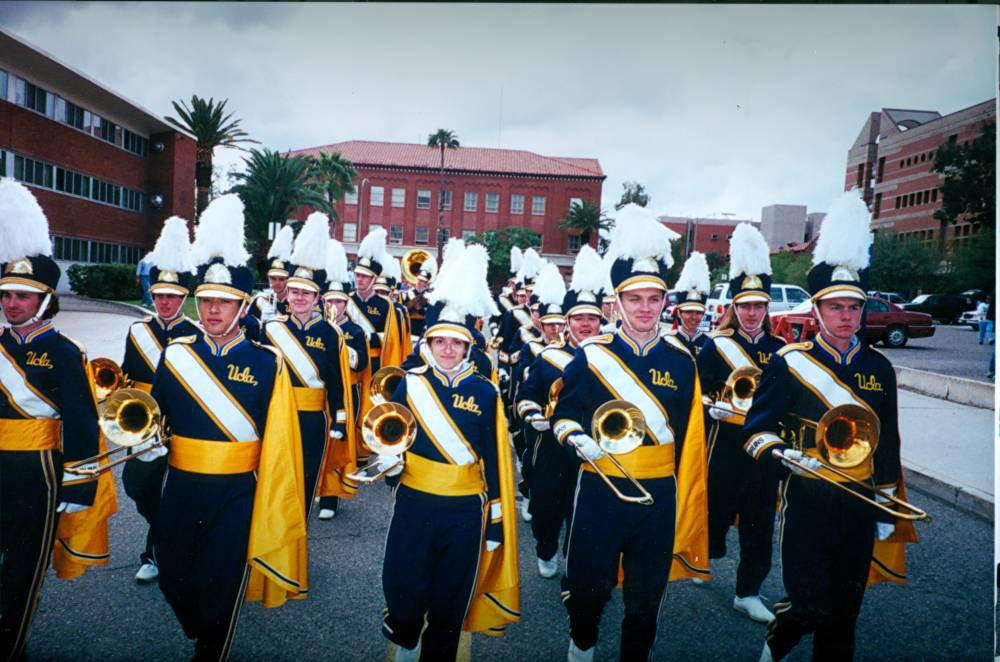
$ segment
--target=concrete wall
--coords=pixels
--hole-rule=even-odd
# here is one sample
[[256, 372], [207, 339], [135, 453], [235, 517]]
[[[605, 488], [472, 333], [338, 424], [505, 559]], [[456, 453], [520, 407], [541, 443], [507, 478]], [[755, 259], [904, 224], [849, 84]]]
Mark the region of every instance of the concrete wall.
[[763, 207], [761, 211], [761, 222], [760, 229], [770, 248], [777, 248], [792, 242], [802, 242], [805, 237], [806, 215], [807, 209], [806, 205], [792, 205], [777, 204]]

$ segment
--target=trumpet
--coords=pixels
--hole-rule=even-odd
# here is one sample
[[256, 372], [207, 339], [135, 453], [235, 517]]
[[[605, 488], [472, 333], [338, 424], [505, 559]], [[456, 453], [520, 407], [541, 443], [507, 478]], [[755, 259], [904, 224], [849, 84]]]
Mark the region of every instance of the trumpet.
[[379, 455], [397, 456], [397, 462], [382, 471], [378, 470], [378, 464], [370, 462], [357, 471], [347, 475], [349, 479], [368, 484], [373, 483], [384, 476], [402, 463], [402, 455], [412, 445], [416, 435], [416, 421], [412, 412], [406, 407], [398, 403], [386, 402], [372, 408], [362, 421], [362, 436], [365, 444]]
[[378, 405], [389, 402], [394, 392], [399, 385], [405, 374], [401, 368], [393, 366], [388, 366], [381, 368], [375, 372], [371, 379], [369, 386], [369, 398], [374, 405]]
[[[877, 447], [880, 430], [880, 422], [874, 413], [856, 404], [845, 404], [829, 409], [818, 422], [795, 415], [799, 423], [798, 430], [792, 433], [792, 445], [796, 450], [804, 451], [804, 440], [806, 428], [815, 430], [816, 447], [820, 456], [821, 470], [816, 470], [798, 461], [782, 456], [778, 449], [772, 450], [772, 455], [814, 476], [831, 484], [887, 514], [899, 519], [913, 521], [921, 520], [929, 521], [930, 517], [925, 511], [856, 477], [849, 472], [853, 470], [866, 478], [871, 475], [871, 459]], [[871, 493], [870, 497], [852, 490], [844, 483], [824, 475], [821, 471], [827, 471]], [[901, 508], [904, 512], [892, 508], [887, 503]], [[886, 501], [881, 503], [872, 496]]]
[[[98, 423], [106, 439], [114, 443], [117, 447], [86, 459], [64, 464], [64, 471], [70, 474], [89, 477], [95, 477], [131, 459], [149, 452], [164, 445], [160, 439], [140, 450], [106, 463], [102, 462], [124, 450], [134, 448], [156, 437], [162, 427], [162, 414], [159, 406], [150, 395], [139, 389], [123, 388], [112, 392], [99, 406]], [[99, 465], [93, 469], [88, 466], [93, 464]]]
[[596, 411], [592, 419], [592, 436], [602, 450], [606, 453], [606, 457], [639, 492], [639, 496], [630, 496], [623, 493], [598, 466], [594, 461], [584, 457], [599, 476], [621, 501], [643, 505], [651, 505], [654, 501], [649, 493], [621, 464], [614, 456], [629, 453], [640, 446], [647, 430], [644, 416], [634, 404], [621, 400], [613, 400], [604, 403]]

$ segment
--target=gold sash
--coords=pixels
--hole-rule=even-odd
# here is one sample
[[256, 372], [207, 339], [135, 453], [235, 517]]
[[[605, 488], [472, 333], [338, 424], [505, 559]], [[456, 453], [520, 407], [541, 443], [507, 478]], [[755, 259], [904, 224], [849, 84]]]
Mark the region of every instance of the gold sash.
[[61, 421], [57, 419], [44, 419], [0, 419], [0, 451], [39, 451], [59, 449], [61, 444]]
[[245, 473], [257, 470], [261, 449], [261, 441], [243, 442], [225, 442], [196, 439], [174, 435], [170, 441], [169, 466], [188, 472], [217, 475]]
[[458, 465], [442, 463], [408, 453], [405, 458], [405, 464], [401, 479], [402, 484], [419, 491], [445, 496], [462, 496], [477, 495], [485, 492], [481, 463]]
[[297, 411], [325, 411], [327, 399], [326, 389], [322, 388], [293, 387], [294, 397]]
[[[668, 477], [674, 475], [674, 462], [675, 448], [673, 444], [665, 445], [641, 446], [626, 454], [614, 456], [616, 460], [637, 480]], [[603, 457], [595, 462], [606, 475], [614, 477], [624, 477], [621, 471], [617, 469], [607, 457]], [[590, 464], [585, 462], [582, 466], [583, 471], [596, 472]]]

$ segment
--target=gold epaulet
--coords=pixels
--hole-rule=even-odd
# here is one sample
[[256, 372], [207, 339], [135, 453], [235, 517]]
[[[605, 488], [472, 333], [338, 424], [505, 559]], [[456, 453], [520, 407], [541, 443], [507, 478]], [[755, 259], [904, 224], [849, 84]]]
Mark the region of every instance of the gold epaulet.
[[721, 337], [730, 337], [735, 333], [735, 329], [718, 329], [713, 331], [708, 334], [710, 338]]
[[679, 351], [690, 358], [695, 358], [692, 354], [680, 339], [679, 340], [675, 334], [661, 336], [666, 345], [677, 351]]
[[67, 340], [75, 346], [81, 353], [85, 358], [87, 354], [86, 346], [83, 343], [63, 334], [64, 333], [59, 332], [59, 336]]
[[806, 342], [789, 343], [782, 347], [776, 352], [780, 357], [792, 351], [809, 351], [813, 346], [813, 341], [804, 341]]
[[425, 363], [415, 367], [408, 370], [408, 373], [418, 374], [422, 374], [426, 372], [430, 366]]
[[614, 335], [613, 333], [609, 333], [605, 334], [597, 335], [586, 339], [579, 345], [582, 347], [586, 346], [589, 344], [606, 344], [610, 343], [613, 339]]
[[187, 336], [181, 336], [170, 340], [168, 344], [176, 343], [191, 344], [195, 342], [199, 336], [195, 335], [189, 335]]

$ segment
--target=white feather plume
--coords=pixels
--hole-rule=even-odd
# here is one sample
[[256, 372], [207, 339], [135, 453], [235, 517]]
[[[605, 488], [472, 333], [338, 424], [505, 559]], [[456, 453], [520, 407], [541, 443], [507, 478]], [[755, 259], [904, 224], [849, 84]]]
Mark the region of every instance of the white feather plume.
[[759, 275], [772, 273], [769, 254], [769, 249], [765, 239], [759, 230], [749, 223], [740, 223], [734, 230], [730, 243], [730, 255], [729, 278], [733, 279], [741, 275]]
[[546, 263], [543, 267], [535, 282], [533, 293], [538, 299], [540, 303], [545, 305], [556, 304], [561, 304], [566, 293], [566, 289], [565, 282], [557, 266], [552, 263]]
[[464, 253], [466, 245], [463, 239], [453, 237], [449, 239], [444, 248], [442, 261], [438, 271], [438, 274], [434, 281], [435, 287], [437, 283], [441, 281], [442, 277], [447, 277], [447, 274], [456, 262], [458, 257]]
[[345, 249], [341, 243], [335, 239], [330, 238], [327, 243], [325, 268], [328, 280], [332, 282], [342, 283], [349, 281], [348, 270], [348, 263]]
[[865, 204], [860, 198], [857, 191], [852, 190], [842, 194], [834, 201], [822, 223], [813, 256], [813, 264], [827, 263], [831, 265], [843, 265], [858, 271], [868, 267], [870, 258], [869, 249], [871, 244], [870, 213]]
[[172, 216], [165, 221], [158, 239], [150, 256], [152, 263], [162, 271], [171, 271], [181, 273], [193, 273], [197, 270], [193, 260], [187, 220], [176, 216]]
[[227, 194], [212, 200], [202, 214], [196, 230], [194, 253], [200, 265], [220, 256], [228, 266], [245, 266], [250, 256], [245, 247], [244, 206], [237, 194]]
[[388, 278], [395, 278], [398, 282], [401, 278], [401, 265], [399, 259], [396, 257], [389, 257], [383, 268], [383, 275]]
[[521, 267], [516, 275], [519, 280], [525, 280], [534, 278], [540, 273], [545, 262], [534, 248], [530, 247], [523, 252], [523, 257]]
[[588, 245], [582, 245], [575, 260], [570, 289], [577, 291], [590, 291], [595, 292], [602, 289], [606, 283], [607, 275], [603, 261], [594, 249]]
[[425, 261], [421, 264], [420, 271], [426, 271], [432, 279], [437, 275], [438, 271], [438, 264], [436, 259], [432, 256]]
[[523, 254], [520, 248], [516, 246], [512, 246], [510, 252], [510, 273], [513, 275], [519, 271], [523, 262]]
[[603, 271], [603, 284], [602, 288], [605, 295], [614, 292], [613, 282], [611, 278], [611, 268], [615, 259], [613, 254], [609, 251], [602, 257]]
[[615, 226], [611, 234], [609, 252], [615, 258], [633, 259], [644, 258], [660, 258], [669, 267], [673, 265], [673, 259], [671, 253], [671, 242], [680, 236], [658, 220], [653, 212], [631, 202], [618, 211], [615, 221]]
[[692, 290], [702, 294], [708, 293], [710, 286], [710, 273], [705, 255], [699, 252], [693, 252], [689, 257], [684, 264], [678, 280], [673, 289], [687, 292]]
[[473, 244], [463, 247], [462, 252], [446, 256], [446, 262], [442, 266], [435, 288], [427, 297], [430, 303], [444, 302], [446, 306], [462, 313], [480, 318], [499, 314], [487, 284], [488, 254], [484, 246]]
[[283, 261], [288, 261], [292, 255], [294, 236], [294, 231], [291, 225], [284, 225], [278, 232], [274, 238], [267, 254], [267, 259], [279, 259]]
[[381, 227], [377, 227], [369, 232], [363, 239], [359, 246], [357, 254], [359, 258], [367, 257], [378, 262], [384, 266], [387, 260], [388, 255], [386, 249], [386, 238], [387, 234], [385, 229]]
[[0, 263], [35, 256], [51, 256], [51, 243], [47, 218], [38, 202], [28, 188], [11, 178], [5, 177], [0, 180], [0, 239]]
[[329, 219], [326, 214], [317, 211], [310, 214], [294, 242], [294, 248], [290, 260], [293, 265], [313, 270], [320, 270], [325, 268], [326, 260], [326, 252], [329, 236]]

